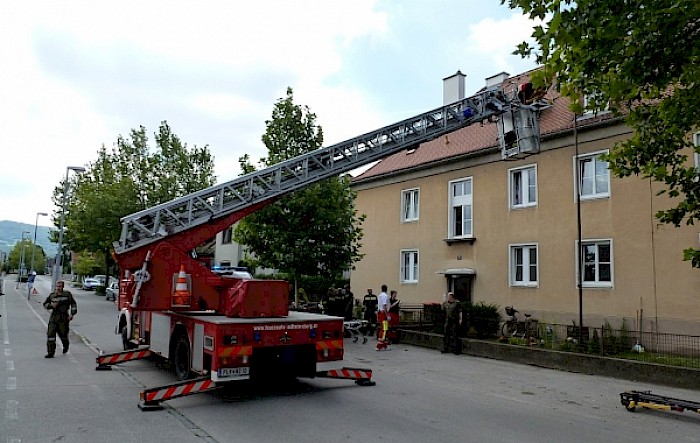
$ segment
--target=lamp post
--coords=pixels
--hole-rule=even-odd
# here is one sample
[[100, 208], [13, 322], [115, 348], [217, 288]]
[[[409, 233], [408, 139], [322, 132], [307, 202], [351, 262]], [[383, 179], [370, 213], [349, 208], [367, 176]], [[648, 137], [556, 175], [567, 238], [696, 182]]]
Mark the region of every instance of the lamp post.
[[[37, 237], [38, 219], [39, 216], [48, 216], [48, 214], [43, 212], [37, 212], [35, 221], [34, 238], [32, 248], [31, 260], [30, 267], [30, 274], [35, 271], [34, 267], [34, 263]], [[29, 287], [31, 285], [28, 285], [28, 296], [29, 298], [31, 290]]]
[[24, 237], [25, 234], [30, 234], [30, 231], [23, 231], [22, 234], [21, 238], [21, 242], [22, 248], [21, 247], [20, 267], [17, 282], [16, 289], [20, 289], [19, 288], [21, 282], [21, 278], [23, 274], [25, 266], [25, 251], [26, 245], [24, 242], [25, 238]]
[[63, 191], [61, 211], [61, 216], [59, 233], [58, 250], [56, 258], [55, 270], [52, 281], [52, 291], [54, 290], [60, 274], [62, 274], [63, 238], [63, 233], [65, 221], [65, 215], [66, 197], [68, 190], [68, 182], [69, 172], [72, 170], [77, 173], [85, 172], [85, 168], [77, 166], [68, 166], [66, 169], [66, 174]]

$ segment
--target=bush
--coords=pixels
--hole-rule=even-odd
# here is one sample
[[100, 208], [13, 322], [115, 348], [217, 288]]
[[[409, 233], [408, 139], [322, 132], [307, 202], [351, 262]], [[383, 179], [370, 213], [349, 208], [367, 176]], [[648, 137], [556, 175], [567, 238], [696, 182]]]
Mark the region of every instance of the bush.
[[468, 302], [462, 302], [463, 320], [461, 336], [473, 336], [480, 339], [491, 338], [498, 335], [501, 321], [501, 316], [499, 312], [499, 306], [496, 304], [488, 304], [482, 301], [475, 304]]
[[432, 332], [439, 333], [444, 333], [445, 313], [441, 304], [437, 303], [429, 303], [423, 305], [423, 309], [425, 318], [425, 322], [432, 324]]
[[95, 287], [95, 291], [96, 295], [101, 296], [105, 296], [106, 294], [106, 286], [100, 285]]

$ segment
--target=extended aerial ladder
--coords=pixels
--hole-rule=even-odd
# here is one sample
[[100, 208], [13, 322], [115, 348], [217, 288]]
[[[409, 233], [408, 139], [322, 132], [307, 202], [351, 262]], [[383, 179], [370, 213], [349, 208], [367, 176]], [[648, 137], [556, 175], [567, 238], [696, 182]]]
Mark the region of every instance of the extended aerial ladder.
[[458, 101], [334, 145], [316, 150], [171, 201], [144, 210], [122, 218], [122, 230], [120, 238], [114, 245], [117, 260], [123, 269], [133, 269], [140, 266], [151, 245], [166, 238], [168, 242], [183, 251], [189, 251], [242, 218], [286, 194], [320, 181], [349, 171], [469, 125], [488, 121], [498, 123], [500, 143], [504, 158], [539, 151], [538, 105], [520, 103], [516, 93], [506, 94], [501, 88], [491, 87]]

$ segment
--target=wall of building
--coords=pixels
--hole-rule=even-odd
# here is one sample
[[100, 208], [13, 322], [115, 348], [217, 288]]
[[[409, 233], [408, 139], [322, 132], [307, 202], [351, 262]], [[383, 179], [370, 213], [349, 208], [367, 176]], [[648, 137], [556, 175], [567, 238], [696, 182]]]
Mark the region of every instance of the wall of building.
[[[358, 212], [366, 214], [362, 252], [366, 256], [357, 265], [351, 277], [353, 288], [373, 288], [377, 292], [382, 283], [397, 291], [404, 303], [441, 302], [447, 289], [447, 278], [439, 271], [470, 268], [475, 271], [472, 300], [513, 306], [544, 321], [562, 323], [579, 322], [576, 254], [578, 233], [573, 138], [570, 134], [545, 141], [539, 154], [515, 161], [502, 161], [496, 152], [356, 185]], [[682, 261], [682, 249], [698, 246], [699, 227], [661, 225], [653, 214], [669, 205], [668, 197], [656, 196], [659, 186], [639, 177], [620, 179], [610, 177], [610, 197], [580, 202], [582, 240], [612, 239], [613, 257], [613, 286], [609, 288], [585, 288], [582, 292], [584, 323], [599, 326], [606, 320], [618, 328], [625, 318], [628, 329], [638, 328], [640, 316], [643, 330], [697, 334], [700, 330], [700, 315], [694, 304], [700, 285], [700, 271]], [[467, 177], [473, 178], [473, 211], [474, 241], [448, 244], [448, 185], [450, 181]], [[536, 243], [538, 248], [538, 283], [536, 287], [511, 287], [509, 276], [509, 244]], [[508, 178], [510, 169], [527, 165], [537, 165], [537, 207], [516, 210], [509, 208]], [[579, 133], [579, 154], [585, 154], [610, 149], [616, 141], [629, 136], [629, 130], [620, 124]], [[400, 253], [402, 249], [419, 249], [419, 281], [415, 284], [400, 284]], [[420, 217], [417, 222], [401, 223], [401, 190], [420, 188]]]

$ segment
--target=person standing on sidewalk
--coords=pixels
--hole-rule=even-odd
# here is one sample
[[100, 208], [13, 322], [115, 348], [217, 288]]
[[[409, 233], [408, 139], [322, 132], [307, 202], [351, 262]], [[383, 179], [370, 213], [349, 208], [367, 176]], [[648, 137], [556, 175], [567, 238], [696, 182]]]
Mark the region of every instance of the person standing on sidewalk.
[[379, 331], [377, 350], [388, 349], [388, 345], [387, 336], [389, 324], [389, 297], [387, 293], [387, 285], [382, 285], [380, 294], [378, 296], [378, 308], [377, 319], [380, 328]]
[[63, 347], [63, 354], [67, 353], [69, 349], [69, 340], [68, 336], [69, 330], [69, 323], [77, 313], [77, 304], [73, 296], [70, 291], [64, 291], [64, 281], [57, 281], [55, 292], [51, 292], [43, 304], [46, 310], [52, 310], [48, 325], [47, 336], [47, 353], [44, 358], [53, 358], [56, 350], [56, 333], [62, 341]]
[[452, 292], [448, 292], [447, 296], [447, 300], [445, 304], [445, 315], [446, 313], [442, 353], [452, 352], [455, 354], [460, 354], [458, 333], [462, 318], [462, 314], [460, 302], [457, 300]]

